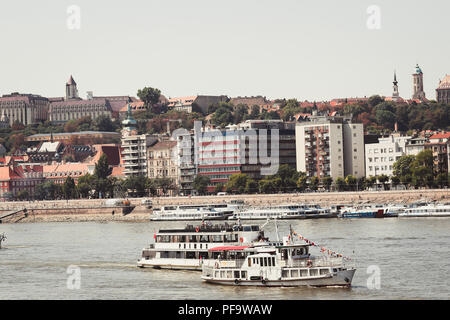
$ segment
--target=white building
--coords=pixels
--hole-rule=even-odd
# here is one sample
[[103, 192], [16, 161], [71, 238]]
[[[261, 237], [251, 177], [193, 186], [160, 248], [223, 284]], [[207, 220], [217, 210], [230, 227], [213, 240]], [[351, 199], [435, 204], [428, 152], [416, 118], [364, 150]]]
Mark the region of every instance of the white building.
[[351, 175], [362, 178], [365, 174], [364, 159], [364, 133], [362, 124], [352, 123], [350, 119], [341, 117], [313, 116], [309, 122], [298, 123], [296, 126], [296, 149], [297, 171], [306, 172], [309, 177], [316, 176], [320, 178], [329, 176], [334, 179]]
[[411, 137], [409, 136], [404, 136], [392, 135], [385, 138], [380, 138], [378, 143], [367, 144], [365, 145], [366, 171], [366, 177], [382, 175], [393, 176], [393, 165], [401, 156], [406, 155], [406, 146]]

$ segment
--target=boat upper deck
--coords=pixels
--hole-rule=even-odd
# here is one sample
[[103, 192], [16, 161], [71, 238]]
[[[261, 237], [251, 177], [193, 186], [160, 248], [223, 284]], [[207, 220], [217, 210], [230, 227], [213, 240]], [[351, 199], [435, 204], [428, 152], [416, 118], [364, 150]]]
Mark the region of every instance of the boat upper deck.
[[165, 233], [163, 234], [172, 233], [190, 233], [194, 232], [199, 233], [199, 232], [206, 233], [235, 232], [241, 231], [248, 232], [256, 232], [260, 231], [259, 225], [231, 225], [226, 223], [224, 224], [217, 224], [213, 225], [209, 224], [205, 224], [196, 226], [192, 225], [188, 225], [184, 228], [168, 229], [162, 229], [157, 233]]

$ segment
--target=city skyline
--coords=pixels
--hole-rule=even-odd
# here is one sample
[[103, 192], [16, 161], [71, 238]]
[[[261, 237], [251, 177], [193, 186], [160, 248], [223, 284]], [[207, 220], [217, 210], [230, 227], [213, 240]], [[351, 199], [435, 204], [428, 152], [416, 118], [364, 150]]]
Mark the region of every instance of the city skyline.
[[[6, 3], [0, 4], [1, 36], [11, 49], [2, 52], [0, 83], [0, 95], [16, 92], [37, 94], [48, 97], [64, 96], [64, 85], [71, 74], [77, 80], [81, 97], [85, 98], [88, 90], [97, 96], [116, 95], [136, 96], [137, 90], [145, 86], [158, 87], [166, 97], [188, 96], [197, 94], [239, 96], [266, 96], [271, 99], [282, 98], [295, 98], [299, 100], [319, 101], [347, 97], [361, 97], [374, 95], [391, 96], [393, 75], [396, 70], [400, 96], [409, 100], [413, 93], [412, 75], [417, 62], [424, 72], [424, 90], [428, 99], [436, 99], [437, 82], [450, 72], [450, 61], [445, 59], [450, 51], [450, 43], [443, 41], [435, 31], [445, 28], [446, 17], [450, 4], [442, 2], [430, 6], [419, 2], [388, 2], [348, 1], [348, 7], [328, 1], [316, 4], [286, 0], [277, 4], [266, 1], [248, 1], [242, 4], [235, 1], [211, 4], [205, 1], [186, 3], [178, 1], [132, 1], [125, 4], [112, 4], [101, 1], [90, 3], [86, 1], [48, 1], [27, 4], [30, 10], [24, 11], [20, 4]], [[80, 29], [70, 30], [67, 26], [67, 8], [76, 4], [80, 9]], [[380, 8], [380, 29], [372, 30], [366, 26], [371, 15], [367, 10], [372, 4]]]

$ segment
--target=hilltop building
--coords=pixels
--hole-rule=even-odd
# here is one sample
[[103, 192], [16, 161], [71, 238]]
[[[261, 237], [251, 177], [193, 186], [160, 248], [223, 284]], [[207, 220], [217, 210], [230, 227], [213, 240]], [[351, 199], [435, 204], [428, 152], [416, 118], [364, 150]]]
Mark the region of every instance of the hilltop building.
[[440, 81], [438, 88], [436, 90], [436, 98], [437, 102], [446, 104], [450, 104], [450, 75], [446, 75], [444, 79]]
[[412, 99], [417, 99], [421, 101], [426, 101], [423, 82], [423, 73], [421, 69], [417, 63], [415, 70], [415, 72], [413, 75], [413, 94]]

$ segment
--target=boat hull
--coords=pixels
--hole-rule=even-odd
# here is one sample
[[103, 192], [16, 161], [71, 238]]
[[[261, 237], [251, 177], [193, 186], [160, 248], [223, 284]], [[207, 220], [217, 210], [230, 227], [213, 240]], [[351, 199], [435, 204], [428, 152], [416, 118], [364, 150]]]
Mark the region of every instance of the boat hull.
[[243, 286], [273, 287], [300, 287], [304, 286], [309, 287], [350, 287], [356, 269], [346, 269], [338, 272], [332, 275], [328, 275], [320, 277], [313, 277], [293, 279], [269, 280], [250, 280], [220, 279], [214, 279], [210, 277], [202, 276], [203, 281], [208, 283], [224, 285]]

